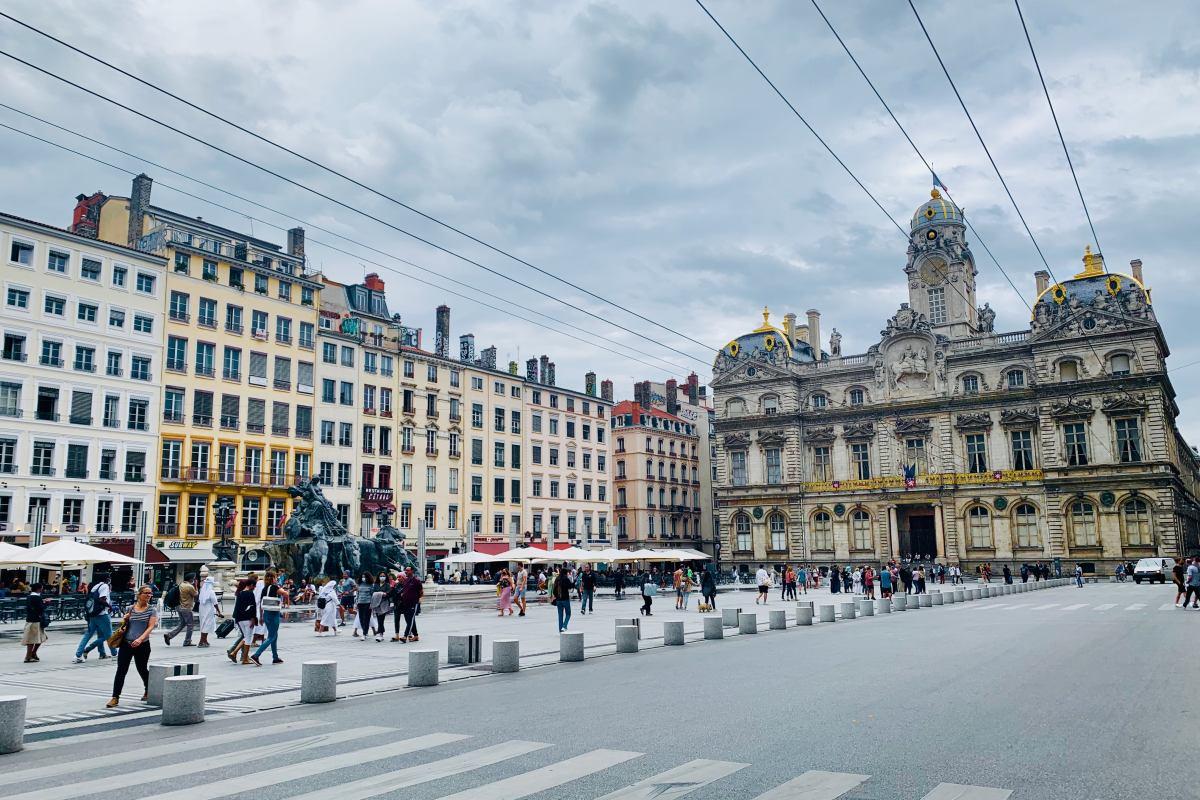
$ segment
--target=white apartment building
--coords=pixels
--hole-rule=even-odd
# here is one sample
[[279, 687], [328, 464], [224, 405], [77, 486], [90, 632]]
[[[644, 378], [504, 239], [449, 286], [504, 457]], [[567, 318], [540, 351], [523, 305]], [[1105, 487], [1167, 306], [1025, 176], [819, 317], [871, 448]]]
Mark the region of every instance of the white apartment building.
[[494, 350], [478, 363], [466, 368], [468, 390], [465, 399], [468, 413], [465, 435], [468, 440], [466, 473], [467, 479], [464, 496], [468, 513], [466, 547], [492, 552], [500, 552], [521, 541], [524, 450], [523, 446], [525, 425], [523, 410], [525, 388], [520, 375], [494, 369]]
[[359, 531], [361, 515], [357, 513], [361, 464], [358, 447], [359, 437], [359, 376], [357, 366], [361, 361], [358, 337], [344, 331], [353, 328], [343, 285], [324, 277], [316, 341], [315, 380], [317, 394], [316, 411], [316, 442], [313, 473], [321, 482], [323, 493], [334, 506], [342, 523], [351, 531]]
[[144, 512], [154, 508], [160, 425], [160, 376], [164, 345], [165, 259], [6, 214], [0, 214], [3, 298], [0, 314], [3, 342], [0, 371], [0, 538], [22, 544], [31, 543], [36, 521], [44, 513], [43, 537], [68, 535], [98, 539], [131, 535], [138, 530]]

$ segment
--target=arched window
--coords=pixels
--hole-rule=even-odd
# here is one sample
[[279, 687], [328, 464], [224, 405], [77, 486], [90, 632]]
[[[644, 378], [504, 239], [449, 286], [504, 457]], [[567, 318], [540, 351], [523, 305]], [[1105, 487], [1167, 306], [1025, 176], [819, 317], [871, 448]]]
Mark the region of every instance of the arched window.
[[726, 402], [726, 412], [727, 416], [736, 416], [745, 414], [746, 410], [746, 405], [744, 400], [740, 398], [732, 398]]
[[873, 540], [871, 528], [871, 516], [865, 511], [860, 509], [854, 511], [851, 516], [852, 530], [852, 547], [856, 550], [873, 550]]
[[1078, 363], [1073, 360], [1067, 360], [1060, 363], [1058, 368], [1060, 381], [1076, 381], [1079, 377]]
[[1095, 508], [1091, 502], [1079, 500], [1072, 503], [1070, 509], [1070, 524], [1073, 543], [1077, 547], [1093, 547], [1098, 544], [1096, 524]]
[[811, 407], [814, 409], [824, 409], [827, 405], [827, 399], [826, 395], [818, 393], [811, 396], [810, 401]]
[[787, 547], [786, 534], [786, 521], [783, 515], [777, 513], [770, 516], [769, 520], [770, 550], [779, 552], [786, 551]]
[[775, 395], [764, 395], [761, 400], [763, 413], [767, 415], [772, 415], [778, 413], [779, 407], [779, 398]]
[[968, 374], [961, 377], [963, 393], [969, 395], [978, 394], [980, 386], [978, 375]]
[[1037, 512], [1033, 505], [1026, 503], [1020, 503], [1014, 510], [1014, 519], [1017, 547], [1041, 547], [1037, 518]]
[[968, 525], [971, 547], [979, 549], [989, 549], [993, 547], [991, 520], [988, 510], [981, 506], [972, 506], [968, 513]]
[[855, 389], [850, 389], [848, 394], [849, 404], [854, 406], [863, 405], [865, 400], [865, 393], [863, 389], [859, 388], [853, 388]]
[[1125, 354], [1115, 354], [1110, 357], [1109, 363], [1111, 375], [1118, 376], [1129, 375], [1131, 371], [1131, 360], [1129, 355]]
[[812, 550], [833, 550], [832, 518], [827, 512], [821, 511], [813, 515], [812, 536]]
[[735, 543], [736, 550], [744, 552], [751, 550], [751, 527], [749, 517], [744, 514], [740, 514], [734, 517]]
[[1012, 369], [1007, 372], [1006, 377], [1007, 385], [1009, 389], [1019, 389], [1024, 388], [1026, 383], [1024, 370], [1018, 369]]
[[1149, 508], [1148, 504], [1143, 500], [1134, 498], [1127, 501], [1122, 507], [1122, 518], [1126, 545], [1132, 547], [1153, 546], [1153, 536]]

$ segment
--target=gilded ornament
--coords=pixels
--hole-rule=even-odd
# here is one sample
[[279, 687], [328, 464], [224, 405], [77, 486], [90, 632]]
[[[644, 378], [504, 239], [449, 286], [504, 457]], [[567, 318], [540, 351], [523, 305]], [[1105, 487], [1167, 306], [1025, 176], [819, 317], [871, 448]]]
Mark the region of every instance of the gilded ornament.
[[1119, 292], [1121, 288], [1121, 281], [1119, 276], [1115, 275], [1110, 275], [1106, 282], [1108, 293], [1115, 297]]
[[768, 353], [774, 350], [776, 346], [776, 340], [775, 336], [771, 335], [764, 336], [764, 347]]
[[735, 358], [738, 356], [740, 349], [739, 343], [736, 340], [729, 342], [726, 349], [730, 356]]

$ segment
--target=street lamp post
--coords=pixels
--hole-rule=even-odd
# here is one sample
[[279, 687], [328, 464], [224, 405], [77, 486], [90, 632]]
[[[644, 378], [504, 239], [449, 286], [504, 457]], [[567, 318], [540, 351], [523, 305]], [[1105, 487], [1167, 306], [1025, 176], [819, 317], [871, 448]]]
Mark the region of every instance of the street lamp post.
[[235, 512], [232, 502], [227, 498], [223, 498], [214, 505], [214, 518], [219, 541], [213, 546], [214, 554], [218, 560], [237, 563], [237, 545], [231, 539], [232, 526]]

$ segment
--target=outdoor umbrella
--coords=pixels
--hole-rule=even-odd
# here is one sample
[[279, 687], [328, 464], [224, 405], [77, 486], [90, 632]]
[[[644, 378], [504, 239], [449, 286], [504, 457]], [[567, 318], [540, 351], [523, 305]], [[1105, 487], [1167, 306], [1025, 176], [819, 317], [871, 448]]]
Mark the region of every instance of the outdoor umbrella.
[[577, 547], [572, 546], [564, 549], [547, 551], [540, 551], [540, 554], [531, 558], [532, 561], [562, 562], [575, 561], [588, 561], [592, 560], [592, 553]]
[[460, 563], [465, 564], [488, 563], [496, 561], [501, 561], [507, 559], [497, 555], [471, 551], [471, 552], [452, 554], [439, 560], [446, 563]]
[[48, 566], [63, 570], [80, 566], [99, 563], [141, 564], [138, 560], [80, 542], [60, 539], [31, 549], [19, 548], [20, 552], [4, 556], [0, 555], [0, 566]]
[[525, 546], [526, 547], [517, 547], [495, 555], [492, 560], [497, 561], [522, 561], [531, 559], [538, 556], [544, 556], [548, 552], [544, 549]]

